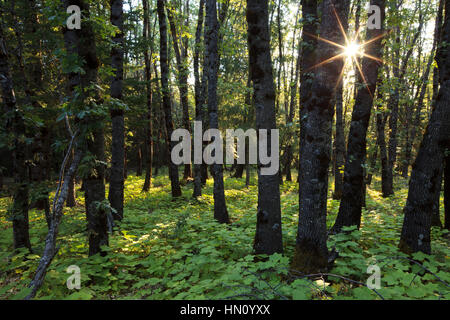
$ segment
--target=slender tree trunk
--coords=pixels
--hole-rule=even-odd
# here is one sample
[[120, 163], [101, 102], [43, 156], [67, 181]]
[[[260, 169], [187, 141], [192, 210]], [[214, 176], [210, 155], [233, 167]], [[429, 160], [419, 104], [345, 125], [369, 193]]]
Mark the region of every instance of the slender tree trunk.
[[[275, 95], [270, 48], [270, 32], [268, 28], [268, 4], [267, 0], [247, 0], [247, 10], [246, 15], [248, 26], [248, 38], [250, 62], [250, 73], [254, 91], [253, 94], [253, 102], [255, 106], [256, 114], [256, 126], [258, 130], [267, 130], [267, 153], [270, 154], [277, 152], [271, 144], [271, 130], [276, 129], [275, 114]], [[280, 193], [278, 181], [279, 179], [279, 172], [271, 175], [264, 175], [261, 171], [264, 166], [260, 162], [258, 165], [258, 202], [257, 223], [254, 244], [254, 250], [256, 254], [270, 254], [283, 252], [281, 220]]]
[[342, 196], [343, 190], [343, 171], [345, 163], [345, 136], [344, 132], [343, 111], [343, 85], [344, 84], [340, 83], [337, 90], [336, 95], [336, 125], [335, 152], [334, 175], [335, 177], [333, 199], [340, 200]]
[[[69, 182], [67, 199], [66, 202], [66, 206], [69, 207], [75, 207], [76, 205], [76, 200], [75, 181], [75, 177], [73, 177]], [[71, 155], [69, 159], [69, 163], [71, 163], [73, 162], [74, 152], [72, 149], [71, 154]]]
[[[205, 84], [201, 82], [200, 77], [199, 67], [201, 38], [203, 26], [204, 14], [204, 10], [205, 0], [200, 0], [200, 6], [199, 8], [197, 25], [195, 37], [194, 58], [194, 67], [195, 89], [195, 111], [196, 121], [203, 122], [203, 114], [202, 110], [204, 103], [204, 99], [202, 99], [202, 88]], [[202, 195], [202, 181], [201, 172], [202, 164], [194, 164], [194, 184], [193, 197], [196, 198]]]
[[174, 127], [172, 119], [171, 103], [169, 89], [169, 74], [167, 36], [167, 25], [166, 16], [164, 8], [165, 4], [165, 0], [157, 0], [157, 9], [160, 33], [160, 57], [161, 79], [161, 83], [163, 106], [165, 117], [165, 123], [167, 134], [166, 139], [166, 143], [168, 151], [168, 160], [169, 176], [171, 181], [172, 197], [178, 197], [182, 195], [181, 188], [179, 182], [178, 168], [171, 160], [171, 153], [175, 143], [171, 141], [171, 138]]
[[[218, 68], [219, 68], [218, 51], [218, 34], [217, 5], [216, 0], [206, 0], [206, 32], [205, 36], [206, 48], [206, 60], [205, 69], [208, 74], [208, 102], [209, 124], [209, 129], [219, 129], [218, 117], [217, 94]], [[223, 165], [215, 163], [211, 165], [212, 173], [214, 180], [214, 218], [221, 223], [229, 223], [229, 218], [225, 200], [223, 176]]]
[[[399, 246], [402, 251], [408, 253], [420, 251], [429, 254], [431, 253], [431, 239], [430, 234], [432, 214], [437, 192], [439, 192], [441, 179], [440, 172], [445, 157], [445, 153], [450, 149], [450, 117], [450, 51], [448, 46], [442, 46], [436, 56], [439, 68], [440, 83], [441, 85], [435, 106], [412, 170], [407, 201], [404, 210], [404, 221]], [[445, 1], [445, 21], [442, 36], [442, 43], [448, 43], [450, 39], [450, 1]]]
[[[298, 82], [301, 65], [301, 56], [302, 54], [301, 39], [298, 43], [298, 47], [297, 54], [298, 52], [297, 60], [295, 65], [295, 75], [292, 74], [294, 71], [292, 70], [291, 75], [290, 92], [290, 98], [289, 113], [287, 116], [287, 124], [290, 130], [295, 130], [293, 124], [295, 114], [296, 98], [298, 90]], [[289, 133], [287, 146], [285, 150], [286, 156], [285, 172], [286, 176], [286, 181], [292, 181], [292, 177], [291, 166], [293, 160], [293, 150], [292, 145], [290, 141], [292, 139], [292, 135]], [[296, 32], [296, 28], [294, 31], [293, 48], [293, 54], [295, 51], [295, 46], [296, 40], [295, 36]], [[299, 12], [297, 12], [297, 21], [298, 19]], [[297, 23], [296, 26], [297, 29]]]
[[144, 49], [146, 87], [147, 119], [146, 147], [147, 156], [146, 159], [146, 171], [145, 180], [143, 188], [143, 192], [148, 192], [151, 186], [152, 173], [153, 151], [153, 137], [152, 133], [153, 127], [152, 121], [153, 123], [152, 112], [153, 114], [152, 105], [153, 101], [152, 100], [151, 73], [151, 62], [150, 58], [153, 52], [153, 38], [154, 37], [150, 38], [150, 33], [149, 10], [148, 0], [143, 0], [144, 19], [143, 34], [144, 38], [147, 42], [150, 41], [150, 57], [147, 48]]
[[[110, 111], [112, 122], [112, 144], [111, 155], [112, 155], [111, 164], [109, 194], [109, 199], [111, 206], [115, 211], [112, 213], [114, 220], [123, 220], [124, 186], [124, 149], [125, 141], [124, 112], [123, 108], [115, 108]], [[123, 0], [110, 0], [111, 12], [111, 24], [117, 27], [119, 31], [112, 39], [114, 45], [111, 50], [112, 66], [115, 72], [111, 82], [111, 98], [121, 101], [122, 97], [123, 69], [123, 43], [124, 39], [123, 28]]]

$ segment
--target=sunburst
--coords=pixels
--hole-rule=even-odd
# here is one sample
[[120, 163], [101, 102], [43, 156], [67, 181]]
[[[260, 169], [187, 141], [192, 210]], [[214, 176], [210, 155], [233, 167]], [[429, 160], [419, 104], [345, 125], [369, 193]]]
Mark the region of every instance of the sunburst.
[[318, 63], [310, 68], [308, 70], [314, 69], [336, 60], [340, 59], [344, 59], [344, 65], [336, 85], [336, 88], [344, 76], [344, 71], [349, 64], [355, 64], [361, 77], [370, 94], [372, 95], [364, 74], [359, 60], [361, 57], [365, 57], [384, 64], [384, 60], [366, 53], [365, 48], [370, 44], [384, 37], [387, 33], [383, 33], [373, 38], [360, 43], [358, 42], [360, 30], [359, 28], [353, 37], [349, 37], [344, 29], [340, 19], [334, 7], [333, 6], [333, 11], [339, 24], [339, 28], [345, 41], [345, 45], [340, 44], [318, 36], [307, 33], [304, 33], [319, 40], [340, 48], [341, 52], [334, 56]]

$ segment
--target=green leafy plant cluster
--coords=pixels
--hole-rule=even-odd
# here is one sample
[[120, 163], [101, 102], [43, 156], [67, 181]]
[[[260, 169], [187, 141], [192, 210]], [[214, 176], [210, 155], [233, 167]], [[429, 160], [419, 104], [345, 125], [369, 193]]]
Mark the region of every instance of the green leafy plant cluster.
[[[321, 275], [303, 275], [290, 271], [289, 265], [294, 249], [298, 218], [298, 184], [286, 182], [281, 186], [284, 255], [256, 256], [251, 253], [256, 221], [257, 187], [254, 178], [247, 190], [244, 179], [225, 178], [227, 205], [233, 223], [220, 226], [213, 218], [212, 180], [208, 181], [202, 197], [197, 200], [190, 199], [192, 184], [185, 185], [182, 199], [171, 200], [170, 187], [166, 176], [155, 176], [150, 193], [141, 193], [143, 178], [129, 175], [126, 185], [124, 221], [118, 223], [110, 237], [110, 246], [104, 248], [108, 255], [88, 257], [87, 233], [82, 192], [77, 190], [77, 207], [66, 209], [58, 239], [59, 250], [50, 267], [43, 286], [37, 295], [38, 299], [339, 299], [450, 299], [449, 245], [448, 231], [433, 229], [433, 254], [429, 256], [419, 253], [409, 257], [398, 251], [397, 246], [403, 217], [401, 213], [406, 186], [394, 197], [385, 200], [380, 197], [376, 183], [368, 192], [367, 205], [364, 210], [361, 231], [349, 228], [343, 233], [329, 237], [329, 248], [338, 252], [338, 257], [329, 273]], [[30, 229], [33, 254], [24, 249], [12, 254], [12, 223], [5, 217], [10, 199], [0, 198], [0, 299], [22, 299], [28, 292], [27, 285], [31, 280], [44, 245], [47, 228], [43, 211], [33, 209], [30, 213]], [[81, 271], [81, 289], [68, 290], [66, 283], [68, 278], [67, 267], [77, 265]], [[381, 288], [373, 290], [365, 286], [371, 274], [366, 272], [369, 265], [376, 265], [380, 268]], [[332, 226], [340, 203], [331, 199], [330, 193], [328, 225]]]

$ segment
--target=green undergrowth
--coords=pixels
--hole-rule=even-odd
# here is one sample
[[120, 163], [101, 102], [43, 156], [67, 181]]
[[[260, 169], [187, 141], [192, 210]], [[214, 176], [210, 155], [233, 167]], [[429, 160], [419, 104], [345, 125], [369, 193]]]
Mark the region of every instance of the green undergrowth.
[[[408, 257], [397, 250], [403, 219], [402, 210], [407, 194], [407, 181], [399, 181], [396, 195], [388, 199], [381, 198], [377, 178], [368, 190], [367, 204], [364, 210], [361, 231], [348, 229], [346, 233], [329, 238], [329, 248], [335, 247], [340, 254], [328, 275], [302, 275], [289, 272], [290, 259], [293, 255], [298, 219], [298, 184], [285, 181], [281, 188], [284, 255], [276, 254], [269, 257], [251, 255], [256, 222], [257, 189], [255, 177], [247, 189], [244, 179], [225, 178], [227, 205], [232, 224], [220, 225], [213, 220], [212, 179], [207, 184], [199, 201], [192, 199], [192, 184], [183, 185], [183, 197], [171, 200], [169, 181], [165, 175], [155, 177], [150, 193], [142, 193], [143, 177], [129, 176], [126, 185], [124, 220], [118, 224], [110, 238], [106, 256], [88, 256], [86, 224], [82, 191], [77, 191], [77, 207], [65, 210], [57, 242], [60, 248], [50, 267], [43, 286], [36, 299], [450, 299], [449, 243], [447, 230], [433, 229], [432, 240], [433, 254], [428, 256], [420, 253]], [[44, 244], [47, 228], [43, 211], [30, 210], [30, 231], [33, 254], [23, 250], [12, 256], [12, 226], [6, 214], [11, 199], [0, 198], [0, 299], [21, 299], [29, 292], [26, 288], [37, 266]], [[68, 290], [66, 283], [69, 275], [67, 267], [77, 265], [81, 271], [81, 289]], [[373, 274], [367, 271], [370, 265], [376, 265], [380, 272], [380, 289], [367, 289], [367, 281]], [[330, 191], [327, 227], [332, 226], [339, 208], [339, 201], [332, 200]]]

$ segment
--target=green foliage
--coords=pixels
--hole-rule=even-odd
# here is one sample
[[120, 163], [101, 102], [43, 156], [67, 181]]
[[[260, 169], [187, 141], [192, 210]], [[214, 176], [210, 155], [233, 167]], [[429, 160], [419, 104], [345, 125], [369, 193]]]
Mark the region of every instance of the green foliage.
[[[173, 201], [170, 196], [170, 185], [166, 176], [155, 177], [150, 193], [141, 193], [143, 179], [130, 175], [126, 181], [125, 208], [124, 218], [110, 237], [110, 246], [105, 248], [106, 256], [87, 256], [88, 249], [83, 196], [78, 192], [78, 207], [66, 209], [58, 241], [60, 249], [51, 266], [37, 299], [300, 299], [381, 299], [380, 295], [385, 299], [448, 299], [450, 294], [448, 285], [450, 281], [448, 240], [446, 231], [433, 230], [433, 255], [429, 256], [420, 253], [408, 257], [397, 250], [405, 188], [397, 196], [389, 199], [382, 199], [378, 192], [369, 189], [367, 207], [364, 211], [361, 232], [349, 227], [344, 233], [330, 237], [329, 246], [340, 253], [328, 277], [302, 277], [288, 270], [294, 248], [298, 215], [298, 187], [294, 182], [281, 185], [283, 221], [284, 255], [255, 256], [251, 253], [256, 219], [257, 187], [253, 178], [248, 190], [245, 186], [245, 179], [226, 178], [225, 183], [229, 211], [232, 221], [232, 225], [219, 225], [213, 218], [212, 180], [208, 181], [203, 196], [196, 200], [185, 197]], [[2, 197], [0, 204], [0, 298], [21, 299], [27, 294], [26, 286], [29, 282], [40, 258], [47, 230], [45, 218], [42, 212], [34, 210], [30, 211], [31, 239], [34, 254], [22, 249], [12, 256], [11, 223], [4, 217], [9, 201]], [[381, 269], [381, 288], [375, 292], [365, 286], [368, 276], [367, 267], [375, 263]], [[70, 274], [66, 270], [71, 265], [77, 265], [81, 271], [81, 290], [69, 290], [65, 284]], [[338, 208], [338, 201], [329, 199], [328, 225], [333, 224]], [[191, 194], [192, 185], [184, 186], [184, 194]]]

